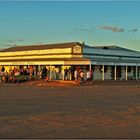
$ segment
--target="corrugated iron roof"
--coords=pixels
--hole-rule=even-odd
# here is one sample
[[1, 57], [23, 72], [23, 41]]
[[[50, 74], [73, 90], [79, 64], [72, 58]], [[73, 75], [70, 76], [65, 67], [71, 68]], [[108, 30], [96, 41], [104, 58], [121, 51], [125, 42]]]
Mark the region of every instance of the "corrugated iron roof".
[[94, 48], [99, 49], [110, 50], [114, 50], [125, 51], [129, 51], [138, 52], [130, 49], [129, 49], [117, 46], [113, 45], [115, 46], [94, 46]]
[[35, 45], [23, 46], [19, 46], [11, 47], [6, 49], [0, 50], [0, 52], [10, 52], [23, 51], [38, 50], [52, 49], [57, 48], [71, 48], [75, 46], [76, 45], [80, 45], [81, 47], [82, 44], [78, 42], [72, 42], [68, 43], [64, 43], [56, 44], [51, 44], [39, 45]]

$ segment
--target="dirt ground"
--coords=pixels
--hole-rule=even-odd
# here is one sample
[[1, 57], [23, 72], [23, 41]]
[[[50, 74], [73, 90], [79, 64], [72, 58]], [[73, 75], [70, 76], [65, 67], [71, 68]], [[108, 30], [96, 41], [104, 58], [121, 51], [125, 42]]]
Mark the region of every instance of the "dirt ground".
[[112, 84], [112, 82], [104, 84], [103, 83], [99, 84], [98, 82], [93, 85], [85, 86], [55, 86], [56, 84], [49, 85], [33, 84], [22, 84], [18, 85], [4, 84], [0, 85], [0, 138], [42, 138], [46, 139], [49, 138], [53, 139], [58, 138], [113, 138], [133, 138], [140, 138], [140, 83], [131, 82], [131, 83], [119, 83]]

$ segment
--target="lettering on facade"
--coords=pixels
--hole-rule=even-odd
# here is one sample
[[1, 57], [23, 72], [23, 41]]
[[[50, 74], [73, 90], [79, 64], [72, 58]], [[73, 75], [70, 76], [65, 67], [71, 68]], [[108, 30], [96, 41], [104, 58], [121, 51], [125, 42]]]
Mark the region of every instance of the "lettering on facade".
[[12, 62], [11, 65], [34, 65], [34, 63], [32, 62]]
[[75, 54], [79, 53], [82, 53], [82, 50], [80, 46], [74, 46], [73, 49], [73, 53], [77, 53]]

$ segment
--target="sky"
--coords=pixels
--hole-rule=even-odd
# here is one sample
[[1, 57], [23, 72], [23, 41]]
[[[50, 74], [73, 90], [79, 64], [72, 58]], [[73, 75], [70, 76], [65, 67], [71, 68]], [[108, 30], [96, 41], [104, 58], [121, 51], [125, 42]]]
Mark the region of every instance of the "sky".
[[134, 50], [140, 51], [140, 15], [139, 17], [140, 9], [140, 1], [0, 1], [0, 48], [6, 48], [11, 47], [17, 45], [21, 46], [22, 45], [50, 44], [58, 43], [73, 42], [77, 41], [80, 42], [85, 42], [85, 44], [93, 46], [97, 46], [101, 45], [103, 46], [110, 45], [114, 45]]

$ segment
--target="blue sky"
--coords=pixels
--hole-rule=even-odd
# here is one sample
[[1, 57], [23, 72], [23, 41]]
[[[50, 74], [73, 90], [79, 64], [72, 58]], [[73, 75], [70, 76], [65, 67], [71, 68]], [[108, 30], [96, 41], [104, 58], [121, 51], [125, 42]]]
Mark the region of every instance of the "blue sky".
[[140, 51], [140, 15], [139, 17], [140, 9], [140, 1], [86, 1], [52, 1], [0, 1], [0, 48], [6, 48], [15, 45], [42, 44], [58, 43], [76, 41], [82, 42], [83, 41], [87, 44], [92, 46], [101, 45], [115, 45], [131, 49]]

